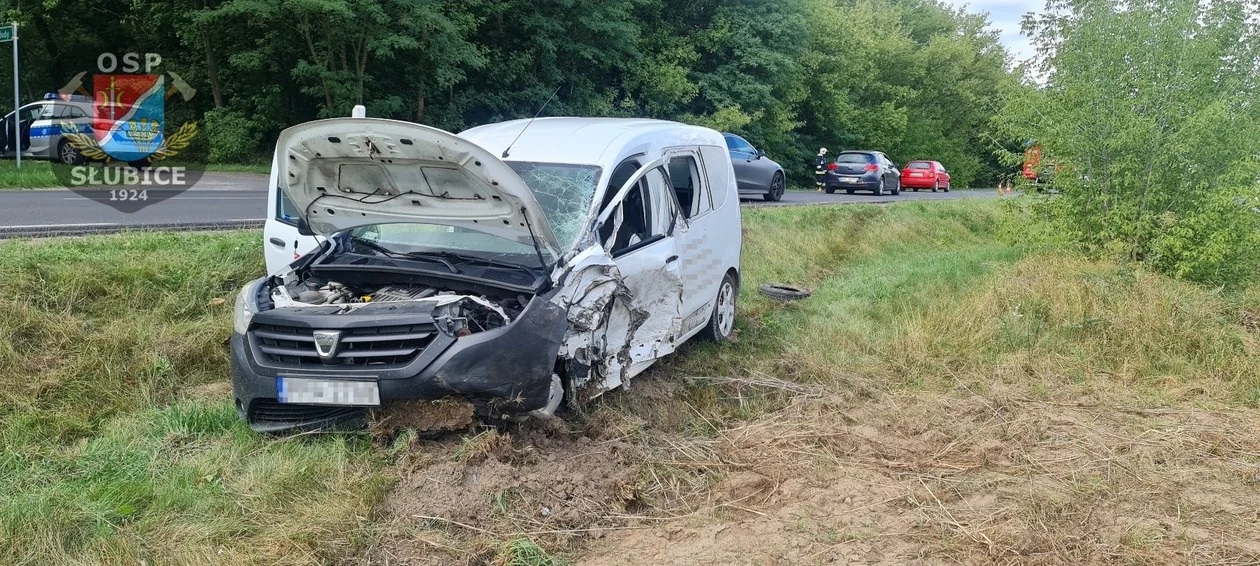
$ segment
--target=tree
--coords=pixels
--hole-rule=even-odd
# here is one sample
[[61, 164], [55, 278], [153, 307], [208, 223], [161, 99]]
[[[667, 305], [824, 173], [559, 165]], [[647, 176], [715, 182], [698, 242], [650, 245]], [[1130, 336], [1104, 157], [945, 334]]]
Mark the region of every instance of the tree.
[[1255, 276], [1260, 270], [1260, 185], [1260, 98], [1257, 94], [1258, 38], [1246, 0], [1215, 0], [1209, 4], [1193, 0], [1058, 0], [1048, 3], [1046, 13], [1024, 21], [1040, 56], [1028, 76], [1045, 78], [1042, 86], [1015, 92], [996, 120], [1009, 135], [1041, 145], [1044, 158], [1059, 167], [1051, 185], [1060, 195], [1046, 203], [1045, 213], [1059, 222], [1064, 235], [1094, 254], [1117, 254], [1149, 264], [1171, 275], [1211, 283], [1228, 283]]

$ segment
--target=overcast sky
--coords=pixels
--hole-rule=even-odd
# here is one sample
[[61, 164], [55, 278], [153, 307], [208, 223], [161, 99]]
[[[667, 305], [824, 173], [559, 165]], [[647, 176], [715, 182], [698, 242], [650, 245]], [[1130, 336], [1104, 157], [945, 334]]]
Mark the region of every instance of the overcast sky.
[[967, 11], [976, 13], [983, 12], [988, 12], [990, 21], [994, 27], [1001, 31], [1001, 41], [1012, 53], [1019, 62], [1032, 56], [1032, 51], [1026, 37], [1020, 35], [1020, 22], [1023, 15], [1031, 11], [1042, 11], [1044, 7], [1044, 0], [943, 0], [947, 3], [959, 7], [966, 6]]

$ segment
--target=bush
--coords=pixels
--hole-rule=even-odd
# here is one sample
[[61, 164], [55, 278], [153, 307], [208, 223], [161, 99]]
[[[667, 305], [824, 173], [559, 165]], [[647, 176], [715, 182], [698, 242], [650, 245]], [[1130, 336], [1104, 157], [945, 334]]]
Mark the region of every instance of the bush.
[[232, 163], [239, 164], [252, 163], [260, 159], [260, 148], [263, 132], [256, 122], [237, 111], [224, 108], [218, 108], [205, 112], [205, 126], [206, 134], [209, 139], [209, 160], [213, 163]]
[[1260, 34], [1249, 19], [1245, 0], [1149, 2], [1086, 0], [1072, 3], [1070, 13], [1030, 19], [1026, 25], [1041, 56], [1029, 74], [1045, 81], [1014, 92], [996, 119], [1011, 139], [1030, 140], [1041, 148], [1043, 164], [1056, 167], [1050, 186], [1058, 193], [1045, 208], [1062, 232], [1090, 254], [1142, 261], [1166, 274], [1196, 282], [1227, 285], [1243, 283], [1260, 273], [1257, 231], [1260, 227], [1260, 167], [1256, 152], [1260, 145], [1260, 114], [1255, 111], [1254, 70], [1260, 57]]

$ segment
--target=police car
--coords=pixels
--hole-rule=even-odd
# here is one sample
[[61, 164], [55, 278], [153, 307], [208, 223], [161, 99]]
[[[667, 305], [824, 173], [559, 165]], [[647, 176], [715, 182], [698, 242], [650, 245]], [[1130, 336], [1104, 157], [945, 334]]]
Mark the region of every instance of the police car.
[[[20, 126], [20, 143], [23, 157], [58, 161], [65, 164], [77, 164], [85, 161], [84, 157], [63, 135], [62, 123], [73, 123], [81, 133], [91, 133], [93, 109], [91, 98], [79, 94], [63, 95], [56, 93], [48, 93], [43, 100], [22, 106], [17, 113]], [[9, 112], [0, 124], [0, 145], [3, 149], [3, 158], [14, 158], [14, 112]]]

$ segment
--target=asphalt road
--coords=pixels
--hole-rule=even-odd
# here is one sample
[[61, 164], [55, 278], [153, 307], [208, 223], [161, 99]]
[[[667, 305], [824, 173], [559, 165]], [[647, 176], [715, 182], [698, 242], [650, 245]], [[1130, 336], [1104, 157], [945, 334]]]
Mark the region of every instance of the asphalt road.
[[[231, 224], [246, 221], [263, 221], [267, 208], [267, 176], [244, 173], [206, 173], [195, 188], [130, 213], [122, 212], [102, 203], [93, 201], [65, 189], [19, 190], [0, 190], [0, 232], [14, 233], [32, 229], [53, 229], [71, 232], [78, 230], [109, 231], [115, 227], [202, 225], [213, 223]], [[833, 203], [884, 203], [911, 200], [939, 200], [974, 197], [992, 197], [992, 191], [954, 191], [949, 193], [911, 192], [895, 196], [850, 195], [815, 192], [789, 191], [779, 203], [767, 203], [759, 200], [745, 201], [745, 206], [776, 206]]]

